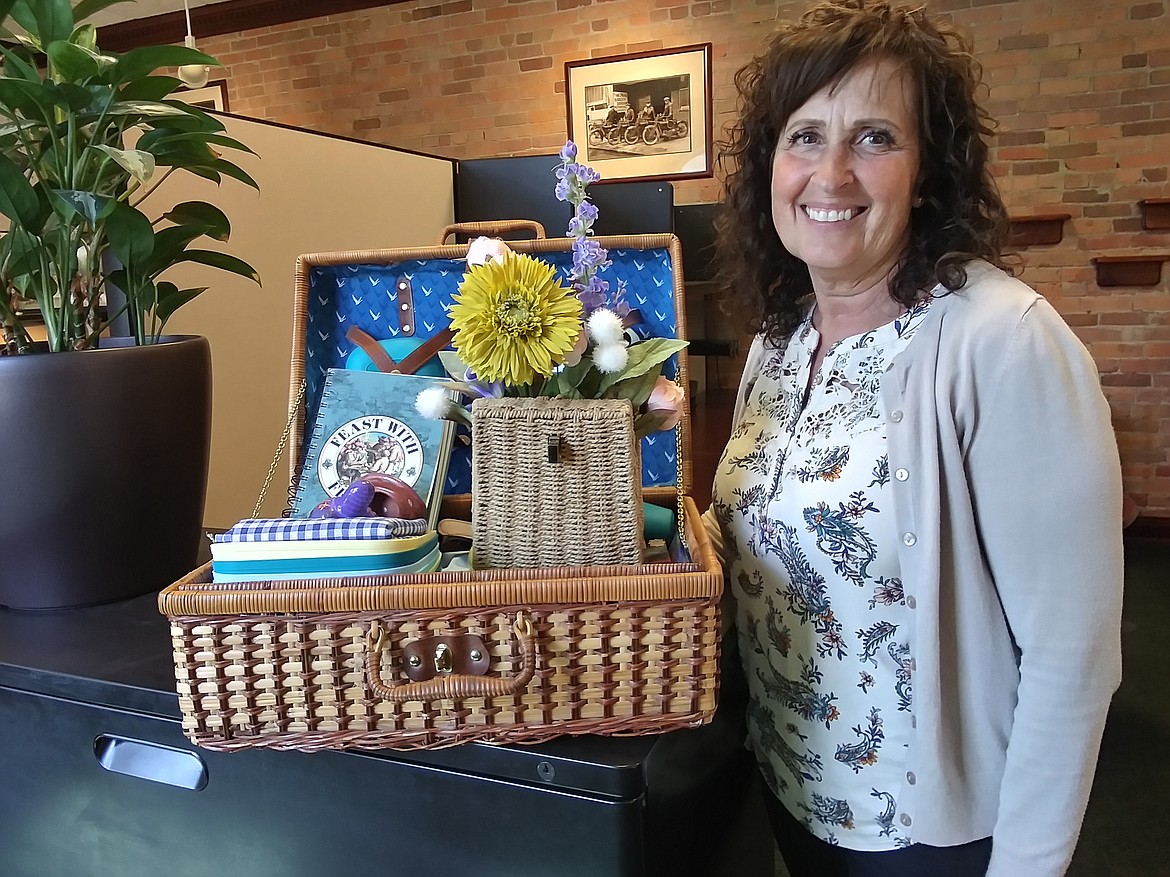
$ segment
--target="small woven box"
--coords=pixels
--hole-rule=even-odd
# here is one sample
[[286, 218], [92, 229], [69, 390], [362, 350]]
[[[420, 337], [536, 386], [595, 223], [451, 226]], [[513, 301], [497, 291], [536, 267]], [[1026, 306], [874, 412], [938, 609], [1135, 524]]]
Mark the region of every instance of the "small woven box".
[[474, 563], [477, 568], [549, 567], [600, 564], [635, 564], [643, 562], [643, 517], [640, 450], [633, 426], [633, 410], [628, 400], [574, 400], [559, 398], [492, 398], [475, 400], [472, 409], [472, 514]]

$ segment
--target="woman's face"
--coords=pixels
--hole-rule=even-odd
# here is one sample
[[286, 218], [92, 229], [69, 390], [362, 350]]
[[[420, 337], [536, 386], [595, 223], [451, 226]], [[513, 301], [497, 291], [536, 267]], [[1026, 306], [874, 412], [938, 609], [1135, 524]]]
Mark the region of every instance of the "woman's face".
[[908, 244], [911, 207], [920, 168], [915, 88], [896, 63], [888, 58], [862, 61], [837, 84], [820, 90], [792, 114], [781, 132], [773, 159], [771, 192], [773, 223], [786, 250], [807, 264], [816, 288], [871, 286], [886, 279]]

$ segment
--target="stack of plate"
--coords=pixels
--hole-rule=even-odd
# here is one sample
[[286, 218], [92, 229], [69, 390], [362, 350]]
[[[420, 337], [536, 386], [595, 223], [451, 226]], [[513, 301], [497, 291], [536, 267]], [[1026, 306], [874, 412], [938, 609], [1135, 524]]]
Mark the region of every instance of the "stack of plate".
[[225, 583], [265, 580], [331, 579], [340, 577], [433, 572], [440, 567], [441, 557], [437, 532], [427, 529], [424, 520], [411, 521], [383, 518], [334, 518], [330, 519], [247, 519], [214, 538], [211, 546], [213, 581]]

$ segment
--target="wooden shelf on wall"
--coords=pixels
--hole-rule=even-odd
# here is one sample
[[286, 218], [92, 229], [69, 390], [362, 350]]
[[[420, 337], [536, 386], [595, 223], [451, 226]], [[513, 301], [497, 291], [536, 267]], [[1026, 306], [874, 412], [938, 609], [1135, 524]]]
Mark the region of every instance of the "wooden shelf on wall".
[[1070, 213], [1055, 213], [1030, 216], [1010, 216], [1010, 228], [1006, 244], [1015, 247], [1025, 247], [1034, 245], [1055, 244], [1062, 241], [1064, 223], [1072, 217]]
[[1160, 282], [1162, 262], [1170, 261], [1170, 254], [1160, 254], [1103, 256], [1092, 259], [1097, 275], [1097, 284], [1102, 287], [1112, 287], [1123, 286], [1142, 287], [1155, 286]]
[[1139, 207], [1141, 211], [1143, 229], [1154, 231], [1165, 231], [1170, 230], [1170, 198], [1158, 198], [1154, 199], [1147, 199], [1139, 201]]

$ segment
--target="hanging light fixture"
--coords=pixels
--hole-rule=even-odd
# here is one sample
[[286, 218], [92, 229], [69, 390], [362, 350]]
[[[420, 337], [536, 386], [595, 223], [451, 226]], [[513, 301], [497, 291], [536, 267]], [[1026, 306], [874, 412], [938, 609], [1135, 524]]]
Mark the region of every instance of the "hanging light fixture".
[[[182, 65], [178, 69], [178, 77], [188, 88], [200, 88], [206, 85], [209, 79], [209, 67], [198, 64]], [[184, 8], [186, 20], [186, 29], [185, 46], [192, 49], [196, 48], [195, 42], [192, 32], [190, 12], [188, 0], [184, 0]]]

